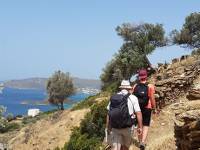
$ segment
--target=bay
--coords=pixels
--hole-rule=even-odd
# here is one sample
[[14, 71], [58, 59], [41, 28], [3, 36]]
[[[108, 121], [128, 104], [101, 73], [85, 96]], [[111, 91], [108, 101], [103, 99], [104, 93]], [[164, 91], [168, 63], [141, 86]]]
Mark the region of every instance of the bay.
[[[17, 115], [26, 115], [29, 108], [38, 108], [43, 112], [51, 110], [56, 109], [56, 107], [52, 105], [48, 104], [42, 104], [42, 102], [48, 98], [47, 94], [45, 90], [29, 89], [20, 89], [8, 88], [4, 88], [2, 93], [0, 95], [0, 105], [6, 107], [6, 112], [5, 114], [11, 113], [16, 116]], [[76, 93], [76, 94], [68, 98], [72, 101], [68, 104], [65, 104], [64, 107], [66, 109], [72, 107], [73, 103], [76, 103], [86, 98], [91, 95], [90, 94], [80, 93]], [[32, 103], [35, 102], [41, 102], [41, 103], [37, 105]]]

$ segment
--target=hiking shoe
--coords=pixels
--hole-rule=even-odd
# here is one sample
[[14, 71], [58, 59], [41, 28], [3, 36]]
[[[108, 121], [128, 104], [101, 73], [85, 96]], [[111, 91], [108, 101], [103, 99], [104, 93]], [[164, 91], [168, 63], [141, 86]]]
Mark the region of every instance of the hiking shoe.
[[140, 143], [140, 150], [145, 150], [145, 146], [147, 146], [143, 143]]

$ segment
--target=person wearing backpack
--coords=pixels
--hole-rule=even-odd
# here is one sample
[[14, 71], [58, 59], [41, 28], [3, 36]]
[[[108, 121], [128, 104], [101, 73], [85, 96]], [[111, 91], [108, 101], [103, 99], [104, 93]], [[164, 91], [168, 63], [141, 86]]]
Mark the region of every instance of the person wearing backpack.
[[140, 136], [139, 134], [140, 145], [140, 149], [143, 150], [145, 149], [146, 144], [146, 140], [150, 124], [151, 120], [151, 115], [152, 109], [154, 113], [155, 111], [155, 107], [156, 107], [154, 95], [155, 91], [155, 89], [154, 85], [150, 84], [147, 84], [147, 71], [146, 69], [142, 69], [138, 72], [139, 82], [133, 86], [133, 93], [138, 99], [141, 111], [142, 112], [143, 124], [142, 134]]
[[134, 125], [135, 121], [135, 115], [137, 116], [138, 126], [138, 134], [142, 134], [142, 116], [137, 97], [136, 97], [128, 92], [132, 89], [128, 80], [122, 80], [120, 88], [121, 90], [120, 92], [111, 96], [110, 101], [107, 107], [108, 112], [107, 116], [106, 129], [108, 130], [108, 134], [110, 133], [112, 137], [112, 141], [111, 142], [112, 146], [112, 150], [128, 150], [131, 144], [132, 140], [132, 126]]

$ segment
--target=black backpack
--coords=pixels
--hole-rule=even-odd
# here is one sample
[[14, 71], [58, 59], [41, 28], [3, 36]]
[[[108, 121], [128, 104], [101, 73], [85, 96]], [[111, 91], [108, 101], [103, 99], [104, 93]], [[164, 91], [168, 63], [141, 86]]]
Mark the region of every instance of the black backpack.
[[128, 106], [128, 100], [127, 100], [130, 95], [130, 94], [125, 95], [119, 94], [114, 94], [110, 99], [110, 107], [109, 114], [110, 124], [112, 128], [116, 128], [118, 129], [130, 127], [134, 124], [134, 120], [129, 113]]
[[141, 83], [140, 83], [135, 86], [133, 94], [138, 98], [139, 104], [141, 109], [143, 109], [147, 106], [149, 101], [148, 90], [148, 85]]

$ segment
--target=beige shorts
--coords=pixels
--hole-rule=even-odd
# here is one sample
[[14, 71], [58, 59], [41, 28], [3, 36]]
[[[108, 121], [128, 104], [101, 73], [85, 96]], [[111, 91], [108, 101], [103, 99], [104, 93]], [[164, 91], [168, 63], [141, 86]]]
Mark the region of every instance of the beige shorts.
[[112, 135], [112, 140], [111, 140], [113, 148], [114, 147], [120, 145], [118, 144], [126, 146], [128, 148], [130, 147], [132, 140], [132, 136], [133, 132], [132, 132], [131, 128], [117, 129], [113, 128], [112, 130], [111, 137]]

